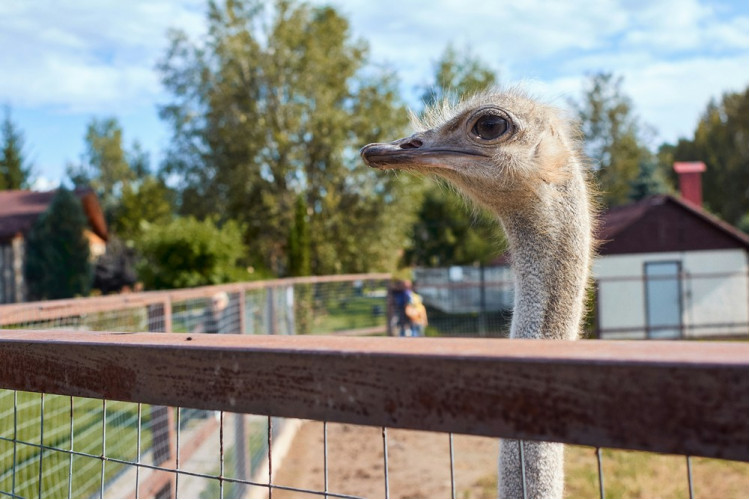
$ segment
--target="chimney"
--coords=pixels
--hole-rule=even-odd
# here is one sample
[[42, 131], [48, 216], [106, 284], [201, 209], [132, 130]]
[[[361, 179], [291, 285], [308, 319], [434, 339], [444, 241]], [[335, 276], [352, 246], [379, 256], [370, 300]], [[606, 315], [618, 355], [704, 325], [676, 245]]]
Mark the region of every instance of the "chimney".
[[681, 197], [683, 200], [693, 204], [698, 207], [702, 207], [702, 190], [701, 173], [706, 170], [706, 166], [704, 162], [674, 162], [674, 171], [678, 173]]

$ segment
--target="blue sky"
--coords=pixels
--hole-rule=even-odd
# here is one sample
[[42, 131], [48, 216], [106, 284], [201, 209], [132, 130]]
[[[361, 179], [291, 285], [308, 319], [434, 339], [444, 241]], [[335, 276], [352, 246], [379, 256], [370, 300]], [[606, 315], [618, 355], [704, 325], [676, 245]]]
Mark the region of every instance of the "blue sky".
[[[406, 100], [418, 107], [416, 88], [429, 82], [434, 64], [448, 43], [470, 49], [499, 74], [503, 83], [521, 83], [545, 100], [564, 106], [569, 98], [579, 98], [585, 75], [608, 70], [624, 76], [624, 90], [629, 94], [641, 119], [655, 129], [652, 145], [690, 135], [708, 101], [726, 91], [739, 91], [748, 84], [748, 5], [747, 1], [665, 0], [468, 1], [464, 0], [336, 0], [325, 2], [314, 0], [313, 4], [331, 3], [350, 19], [354, 36], [369, 42], [372, 63], [397, 70]], [[86, 126], [92, 117], [116, 116], [122, 125], [127, 147], [137, 138], [157, 165], [170, 134], [157, 115], [157, 105], [168, 101], [154, 67], [165, 49], [167, 28], [180, 28], [196, 39], [204, 33], [205, 0], [23, 0], [0, 2], [0, 103], [11, 105], [13, 119], [24, 133], [38, 188], [53, 186], [63, 178], [66, 164], [80, 159]]]

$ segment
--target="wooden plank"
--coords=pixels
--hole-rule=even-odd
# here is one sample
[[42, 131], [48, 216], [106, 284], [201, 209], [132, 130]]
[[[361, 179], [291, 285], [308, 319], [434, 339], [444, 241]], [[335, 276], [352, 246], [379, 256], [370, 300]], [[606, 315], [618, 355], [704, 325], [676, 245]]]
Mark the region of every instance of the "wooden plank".
[[0, 326], [50, 320], [100, 312], [123, 310], [136, 307], [143, 307], [159, 303], [182, 301], [193, 299], [210, 297], [218, 292], [237, 293], [246, 290], [254, 290], [270, 287], [322, 283], [361, 281], [377, 281], [390, 279], [390, 275], [383, 273], [303, 277], [227, 284], [174, 290], [164, 292], [156, 291], [74, 299], [67, 299], [0, 305]]
[[124, 334], [0, 330], [0, 387], [13, 389], [176, 406], [392, 427], [560, 442], [742, 460], [748, 460], [748, 343], [629, 341], [560, 341], [404, 338], [348, 338], [309, 336], [191, 335], [150, 333]]

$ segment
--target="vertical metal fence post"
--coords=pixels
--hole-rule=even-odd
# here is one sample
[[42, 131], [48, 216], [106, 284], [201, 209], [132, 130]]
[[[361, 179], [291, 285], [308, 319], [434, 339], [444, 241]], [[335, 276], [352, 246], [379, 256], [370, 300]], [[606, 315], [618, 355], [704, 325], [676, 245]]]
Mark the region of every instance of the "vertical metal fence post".
[[247, 333], [246, 302], [246, 295], [244, 287], [238, 292], [239, 324], [239, 333], [243, 335]]
[[327, 421], [323, 421], [323, 442], [324, 478], [324, 498], [329, 498], [328, 495], [328, 440], [327, 425]]
[[40, 397], [40, 450], [39, 463], [38, 486], [38, 496], [41, 500], [42, 497], [43, 485], [42, 477], [43, 479], [43, 466], [44, 444], [44, 410], [45, 394], [41, 392]]
[[691, 457], [686, 455], [687, 474], [688, 478], [689, 496], [690, 500], [694, 498], [693, 480], [692, 473], [692, 468]]
[[390, 498], [389, 486], [388, 447], [387, 428], [383, 426], [382, 431], [383, 446], [384, 464], [384, 471], [385, 493], [385, 497], [386, 499]]
[[524, 445], [524, 440], [518, 440], [519, 456], [520, 468], [522, 487], [522, 495], [524, 499], [528, 498], [527, 491], [526, 477], [525, 468]]
[[478, 321], [478, 333], [480, 337], [485, 337], [487, 334], [487, 313], [486, 294], [486, 290], [485, 267], [483, 263], [480, 263], [479, 271], [480, 281], [480, 288], [479, 292], [480, 298], [480, 311]]
[[267, 288], [267, 317], [268, 319], [267, 332], [265, 333], [273, 335], [277, 334], [276, 308], [275, 305], [275, 288], [270, 284]]
[[[155, 465], [163, 467], [173, 467], [175, 461], [176, 437], [174, 408], [154, 405], [150, 407], [152, 438], [153, 458]], [[163, 332], [168, 333], [172, 331], [172, 306], [170, 297], [166, 296], [162, 302], [147, 306], [149, 332]], [[173, 498], [175, 494], [175, 477], [171, 475], [166, 479], [166, 483], [153, 495], [159, 498]]]
[[13, 447], [12, 480], [11, 493], [13, 497], [15, 497], [16, 481], [17, 454], [18, 432], [18, 391], [13, 391], [14, 404], [13, 421]]
[[454, 449], [454, 437], [453, 433], [449, 433], [449, 442], [450, 464], [450, 468], [451, 490], [451, 498], [454, 499], [456, 498], [455, 477], [455, 472]]
[[104, 497], [105, 472], [106, 454], [106, 399], [102, 399], [102, 435], [101, 458], [101, 466], [100, 489], [100, 498], [103, 499]]
[[599, 485], [600, 493], [600, 498], [603, 499], [605, 498], [604, 487], [604, 483], [602, 463], [602, 459], [601, 448], [597, 447], [596, 451], [598, 470]]
[[72, 488], [73, 468], [74, 434], [74, 400], [72, 396], [70, 398], [70, 409], [69, 413], [70, 417], [70, 424], [69, 431], [70, 435], [69, 439], [70, 441], [70, 447], [68, 479], [68, 499], [72, 498]]
[[139, 499], [139, 483], [140, 475], [141, 453], [141, 437], [142, 415], [142, 404], [138, 402], [137, 409], [137, 433], [136, 454], [137, 464], [136, 468], [135, 491], [135, 500]]
[[273, 476], [272, 461], [272, 453], [273, 431], [272, 417], [268, 415], [267, 420], [267, 449], [268, 471], [268, 494], [269, 500], [272, 499], [272, 480]]
[[220, 411], [219, 445], [220, 461], [219, 486], [219, 498], [222, 499], [224, 498], [224, 486], [223, 482], [224, 478], [224, 411]]
[[[248, 444], [249, 444], [246, 431], [246, 416], [243, 414], [234, 414], [235, 434], [235, 464], [234, 477], [237, 479], [248, 479], [250, 476], [249, 464], [247, 458], [249, 453]], [[241, 498], [244, 494], [247, 485], [240, 483], [235, 483], [233, 487], [234, 493], [233, 497]]]
[[173, 331], [172, 316], [172, 303], [171, 299], [168, 295], [163, 304], [164, 328], [163, 332], [170, 333]]

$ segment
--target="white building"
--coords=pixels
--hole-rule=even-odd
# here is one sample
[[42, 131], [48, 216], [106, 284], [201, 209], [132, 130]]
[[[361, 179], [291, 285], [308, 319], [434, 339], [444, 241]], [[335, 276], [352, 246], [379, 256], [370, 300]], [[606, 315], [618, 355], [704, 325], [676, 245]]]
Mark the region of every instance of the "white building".
[[606, 339], [681, 338], [748, 336], [748, 236], [704, 211], [696, 204], [667, 195], [659, 195], [610, 210], [603, 218], [600, 237], [604, 241], [592, 269], [596, 283], [596, 330], [599, 337]]

